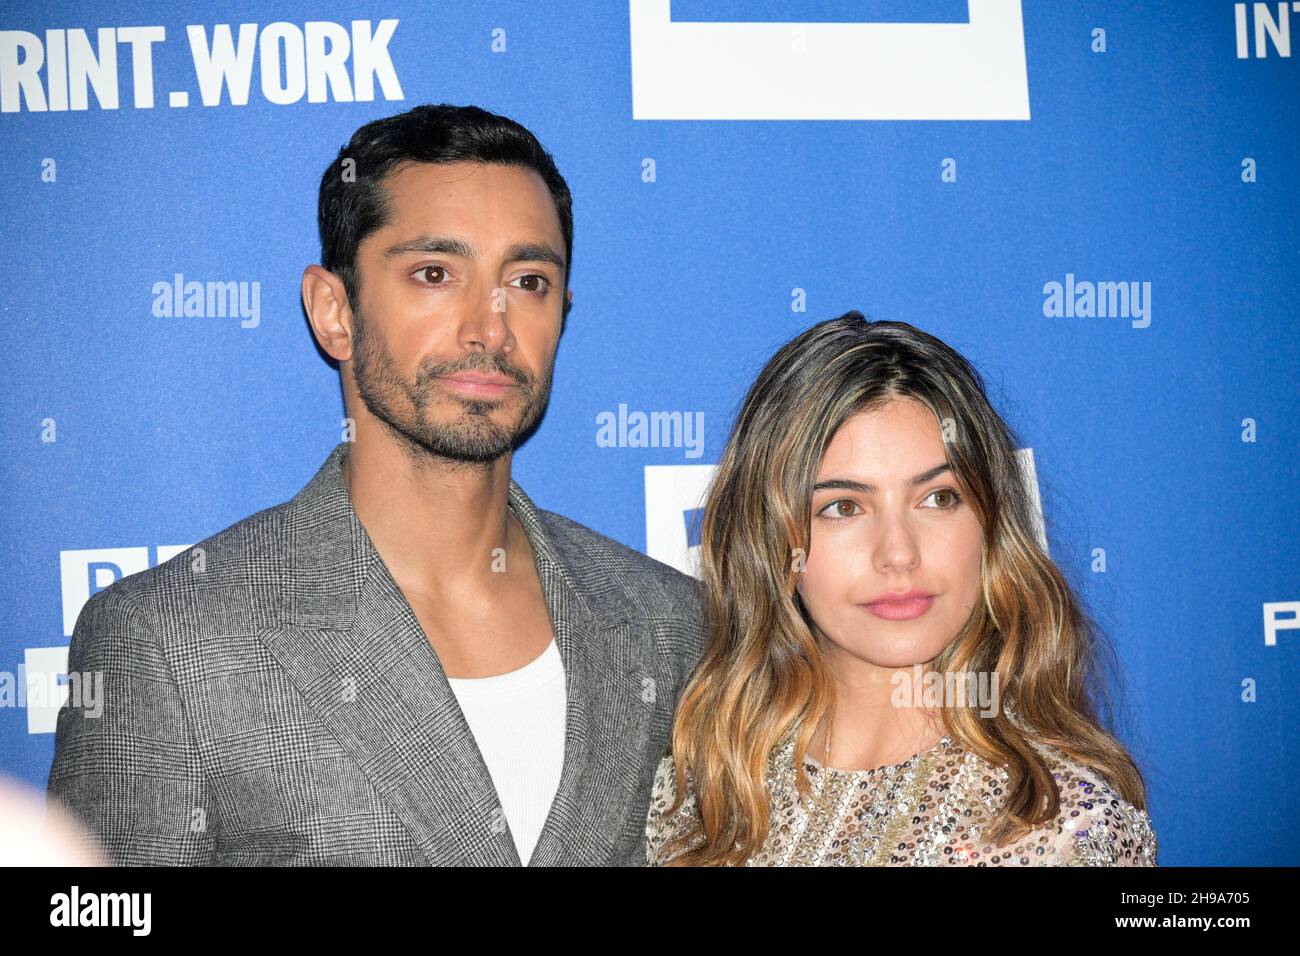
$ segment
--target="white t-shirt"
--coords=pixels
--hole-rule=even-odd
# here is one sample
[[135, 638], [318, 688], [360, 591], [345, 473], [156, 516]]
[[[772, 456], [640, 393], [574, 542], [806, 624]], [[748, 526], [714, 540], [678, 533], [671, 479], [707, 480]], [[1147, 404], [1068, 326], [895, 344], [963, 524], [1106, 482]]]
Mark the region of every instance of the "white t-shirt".
[[537, 659], [514, 671], [483, 678], [448, 678], [490, 773], [522, 863], [528, 863], [557, 792], [563, 762], [566, 724], [565, 671], [554, 639]]

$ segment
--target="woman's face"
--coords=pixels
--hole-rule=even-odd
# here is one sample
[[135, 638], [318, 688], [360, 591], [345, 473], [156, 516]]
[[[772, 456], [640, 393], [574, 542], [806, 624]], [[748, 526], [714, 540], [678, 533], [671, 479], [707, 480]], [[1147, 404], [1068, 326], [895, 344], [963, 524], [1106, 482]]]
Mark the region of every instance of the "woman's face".
[[[811, 543], [797, 589], [819, 632], [839, 651], [876, 666], [896, 669], [930, 661], [957, 636], [979, 596], [983, 534], [979, 521], [947, 464], [938, 423], [930, 409], [914, 399], [896, 399], [877, 411], [860, 413], [848, 419], [831, 440], [817, 475], [812, 502]], [[907, 604], [874, 604], [895, 594], [917, 590], [929, 598]]]

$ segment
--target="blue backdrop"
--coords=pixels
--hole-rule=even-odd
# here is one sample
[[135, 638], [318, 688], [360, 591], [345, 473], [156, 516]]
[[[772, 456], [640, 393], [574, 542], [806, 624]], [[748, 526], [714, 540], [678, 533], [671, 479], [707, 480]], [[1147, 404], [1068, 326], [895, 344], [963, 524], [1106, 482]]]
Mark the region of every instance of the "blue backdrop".
[[[303, 266], [320, 260], [315, 217], [319, 175], [359, 124], [426, 102], [474, 103], [519, 119], [553, 152], [575, 195], [574, 307], [557, 358], [553, 397], [540, 431], [515, 456], [515, 476], [536, 502], [683, 568], [693, 559], [686, 518], [752, 378], [775, 347], [809, 325], [852, 309], [917, 325], [954, 345], [986, 374], [996, 406], [1022, 435], [1039, 484], [1048, 547], [1117, 646], [1127, 684], [1128, 717], [1117, 730], [1146, 771], [1162, 864], [1297, 864], [1300, 521], [1291, 493], [1300, 477], [1297, 188], [1300, 3], [1165, 2], [697, 0], [432, 2], [116, 3], [47, 0], [39, 11], [0, 4], [0, 253], [9, 378], [0, 395], [6, 571], [0, 590], [0, 771], [44, 787], [71, 627], [89, 594], [298, 491], [342, 435], [340, 377], [314, 347], [298, 296]], [[704, 425], [701, 443], [649, 448], [599, 440], [600, 420], [674, 410]], [[239, 309], [168, 309], [189, 282], [229, 283]]]

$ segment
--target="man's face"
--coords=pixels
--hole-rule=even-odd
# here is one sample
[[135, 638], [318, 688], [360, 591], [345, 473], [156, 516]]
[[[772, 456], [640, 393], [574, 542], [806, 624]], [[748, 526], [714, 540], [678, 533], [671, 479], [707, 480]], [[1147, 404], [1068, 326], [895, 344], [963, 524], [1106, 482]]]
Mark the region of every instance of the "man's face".
[[533, 170], [503, 165], [409, 163], [399, 167], [384, 180], [390, 208], [389, 223], [367, 236], [358, 248], [359, 302], [355, 303], [352, 366], [359, 395], [370, 412], [409, 442], [443, 458], [486, 463], [503, 455], [540, 419], [549, 396], [553, 361], [561, 327], [565, 292], [564, 242], [554, 202], [543, 180]]

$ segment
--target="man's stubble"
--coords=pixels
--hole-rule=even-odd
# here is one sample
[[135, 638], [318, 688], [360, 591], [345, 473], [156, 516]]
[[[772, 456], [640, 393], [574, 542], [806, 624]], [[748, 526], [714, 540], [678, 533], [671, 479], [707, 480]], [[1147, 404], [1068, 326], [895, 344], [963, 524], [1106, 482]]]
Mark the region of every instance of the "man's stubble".
[[[354, 308], [354, 349], [352, 366], [358, 392], [366, 407], [410, 453], [423, 458], [432, 457], [443, 462], [482, 465], [489, 464], [513, 449], [541, 418], [549, 398], [553, 365], [549, 366], [539, 388], [534, 377], [509, 365], [501, 354], [476, 353], [462, 361], [422, 366], [413, 383], [403, 379], [380, 337], [371, 333], [358, 308]], [[504, 428], [492, 420], [489, 413], [500, 403], [451, 396], [451, 401], [462, 408], [461, 414], [455, 422], [439, 422], [428, 417], [438, 377], [468, 371], [502, 374], [516, 380], [524, 405], [514, 428]]]

